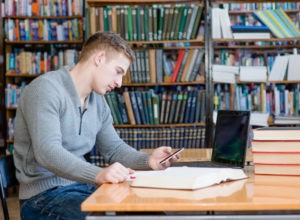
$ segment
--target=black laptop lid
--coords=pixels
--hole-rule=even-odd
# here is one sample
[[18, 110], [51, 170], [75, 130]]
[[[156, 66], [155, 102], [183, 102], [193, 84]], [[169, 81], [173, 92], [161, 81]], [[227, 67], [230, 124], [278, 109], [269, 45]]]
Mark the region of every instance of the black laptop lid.
[[221, 163], [229, 166], [238, 167], [243, 167], [245, 163], [245, 159], [249, 132], [250, 112], [248, 111], [239, 111], [223, 110], [219, 110], [217, 116], [213, 149], [212, 154], [211, 161]]

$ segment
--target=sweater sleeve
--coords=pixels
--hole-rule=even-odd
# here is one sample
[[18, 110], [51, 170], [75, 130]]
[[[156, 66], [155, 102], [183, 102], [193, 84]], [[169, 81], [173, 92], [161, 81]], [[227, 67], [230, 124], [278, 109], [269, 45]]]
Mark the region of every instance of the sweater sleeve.
[[[26, 88], [19, 103], [20, 107], [20, 111], [25, 121], [31, 140], [31, 148], [28, 149], [35, 156], [31, 158], [27, 155], [27, 160], [33, 159], [32, 165], [36, 163], [53, 173], [61, 177], [75, 181], [93, 184], [95, 183], [95, 176], [100, 170], [100, 168], [93, 165], [76, 156], [67, 150], [62, 145], [62, 133], [60, 127], [60, 114], [62, 114], [60, 106], [64, 104], [57, 89], [50, 83], [37, 83], [29, 88]], [[39, 169], [32, 166], [32, 169]]]
[[116, 162], [119, 162], [125, 166], [135, 169], [149, 169], [148, 160], [149, 154], [138, 151], [124, 142], [118, 135], [115, 129], [112, 124], [112, 118], [110, 110], [105, 101], [103, 104], [104, 108], [102, 116], [103, 125], [97, 136], [96, 142], [96, 146], [99, 150], [101, 154], [109, 164]]

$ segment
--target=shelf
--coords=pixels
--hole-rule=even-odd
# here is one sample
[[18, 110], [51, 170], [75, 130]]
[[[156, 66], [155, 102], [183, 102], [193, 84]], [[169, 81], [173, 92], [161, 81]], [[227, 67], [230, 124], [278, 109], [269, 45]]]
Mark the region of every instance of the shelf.
[[82, 15], [66, 16], [21, 16], [15, 15], [17, 16], [5, 16], [4, 19], [33, 19], [37, 20], [48, 19], [57, 19], [55, 20], [60, 19], [66, 20], [77, 19], [82, 19], [83, 17]]
[[14, 140], [7, 139], [6, 142], [8, 144], [13, 144], [14, 142]]
[[158, 4], [184, 4], [199, 3], [199, 0], [150, 0], [117, 0], [113, 1], [105, 0], [87, 0], [86, 3], [90, 6], [98, 6], [117, 5], [141, 5], [151, 4], [149, 5]]
[[260, 3], [275, 2], [299, 2], [296, 0], [284, 0], [286, 1], [282, 0], [212, 0], [213, 3]]
[[18, 108], [16, 107], [6, 107], [5, 106], [6, 110], [10, 111], [14, 111]]
[[[256, 11], [258, 10], [230, 10], [229, 13], [231, 15], [236, 15], [247, 14], [251, 14], [255, 12]], [[296, 13], [300, 12], [300, 9], [292, 9], [288, 10], [283, 10], [288, 14]]]
[[9, 71], [11, 72], [6, 73], [6, 75], [4, 76], [13, 78], [17, 77], [22, 78], [22, 77], [27, 78], [35, 78], [41, 75], [42, 74], [32, 74], [22, 73], [18, 74], [13, 71]]
[[[275, 81], [259, 82], [248, 82], [238, 81], [238, 80], [233, 84], [267, 84], [265, 85], [272, 84], [286, 84], [284, 85], [293, 84], [300, 84], [300, 81], [296, 80], [290, 81], [286, 80], [280, 81]], [[231, 83], [219, 82], [214, 82], [214, 84], [229, 84]]]
[[237, 42], [263, 42], [261, 41], [266, 42], [280, 42], [285, 41], [283, 42], [290, 41], [300, 41], [300, 38], [273, 38], [269, 39], [213, 39], [213, 43], [220, 43]]
[[11, 41], [5, 40], [5, 43], [8, 44], [79, 44], [83, 43], [83, 40], [79, 40], [65, 41], [32, 41], [34, 40], [26, 41]]
[[[203, 36], [201, 36], [195, 39], [185, 40], [168, 40], [152, 41], [127, 41], [128, 43], [132, 45], [133, 44], [139, 45], [152, 44], [163, 44], [180, 43], [200, 43], [204, 44], [204, 40]], [[175, 47], [174, 47], [175, 49], [177, 48]]]
[[181, 123], [179, 124], [142, 124], [136, 125], [126, 124], [118, 125], [114, 125], [115, 128], [145, 128], [162, 127], [186, 127], [201, 126], [205, 126], [205, 124], [203, 123], [184, 123], [186, 124]]
[[122, 86], [127, 86], [125, 87], [134, 86], [136, 87], [141, 86], [170, 86], [187, 85], [203, 85], [205, 84], [204, 80], [200, 80], [202, 81], [190, 82], [179, 82], [171, 83], [173, 82], [156, 83], [123, 83]]
[[268, 49], [272, 50], [277, 49], [275, 50], [279, 49], [282, 50], [287, 49], [300, 48], [300, 44], [296, 44], [298, 45], [284, 45], [286, 46], [280, 45], [223, 45], [213, 46], [215, 50], [216, 49], [253, 49], [264, 50], [266, 52], [265, 50]]

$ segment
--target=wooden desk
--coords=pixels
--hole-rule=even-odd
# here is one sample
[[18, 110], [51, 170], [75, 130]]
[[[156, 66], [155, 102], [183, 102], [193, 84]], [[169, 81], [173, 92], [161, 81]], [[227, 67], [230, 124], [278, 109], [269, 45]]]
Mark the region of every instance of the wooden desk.
[[[183, 151], [183, 152], [179, 153], [181, 154], [181, 158], [180, 161], [191, 161], [200, 160], [198, 161], [205, 160], [210, 160], [212, 152], [212, 149], [210, 148], [200, 148], [202, 149], [196, 148], [188, 148]], [[252, 153], [250, 148], [248, 148], [247, 151], [246, 156], [246, 160], [247, 162], [251, 162], [252, 160]], [[154, 150], [152, 149], [141, 149], [141, 151], [145, 152], [150, 153]], [[175, 151], [179, 149], [173, 149]]]
[[[248, 179], [235, 181], [201, 189], [195, 191], [175, 190], [153, 189], [138, 188], [130, 187], [129, 183], [115, 184], [104, 184], [84, 202], [81, 207], [83, 211], [96, 212], [155, 212], [162, 211], [183, 212], [190, 212], [188, 213], [203, 211], [228, 211], [232, 212], [241, 211], [251, 211], [290, 210], [288, 211], [297, 210], [296, 215], [289, 215], [284, 217], [285, 219], [289, 217], [292, 219], [300, 219], [300, 177], [293, 177], [254, 175], [250, 171]], [[197, 217], [207, 219], [207, 215]], [[274, 219], [274, 215], [269, 215], [270, 219]], [[209, 217], [210, 220], [219, 215]], [[106, 216], [99, 216], [100, 219]], [[89, 219], [94, 219], [94, 216]]]

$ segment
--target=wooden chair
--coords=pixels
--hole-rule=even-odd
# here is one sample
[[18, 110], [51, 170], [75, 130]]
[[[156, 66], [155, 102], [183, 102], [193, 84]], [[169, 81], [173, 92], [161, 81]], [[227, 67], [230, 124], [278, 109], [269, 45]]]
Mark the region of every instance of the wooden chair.
[[5, 220], [9, 220], [9, 216], [8, 209], [7, 205], [6, 198], [8, 192], [8, 188], [14, 186], [18, 185], [18, 182], [15, 175], [15, 168], [12, 155], [6, 155], [8, 156], [4, 156], [0, 157], [0, 192], [2, 207]]

